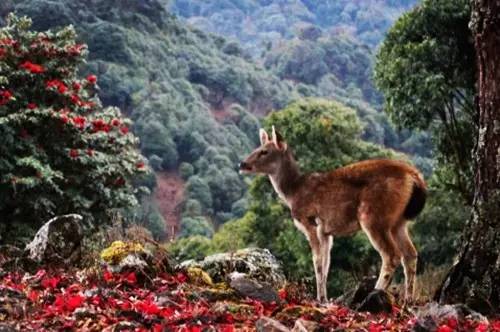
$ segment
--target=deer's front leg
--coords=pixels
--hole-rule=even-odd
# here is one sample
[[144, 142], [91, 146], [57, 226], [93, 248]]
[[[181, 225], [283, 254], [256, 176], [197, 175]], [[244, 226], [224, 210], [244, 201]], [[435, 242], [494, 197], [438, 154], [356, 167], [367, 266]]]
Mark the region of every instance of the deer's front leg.
[[323, 249], [322, 244], [318, 236], [317, 225], [303, 223], [297, 220], [293, 220], [298, 229], [302, 231], [305, 235], [308, 241], [311, 248], [312, 253], [312, 257], [315, 274], [317, 294], [317, 300], [320, 302], [327, 302], [326, 281], [326, 275], [327, 271], [324, 270], [326, 264], [325, 263], [324, 255], [325, 250]]

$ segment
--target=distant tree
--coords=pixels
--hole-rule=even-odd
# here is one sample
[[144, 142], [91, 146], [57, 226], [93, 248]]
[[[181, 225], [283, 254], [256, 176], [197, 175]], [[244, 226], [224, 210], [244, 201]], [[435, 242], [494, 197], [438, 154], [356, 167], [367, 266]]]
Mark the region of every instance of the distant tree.
[[500, 308], [500, 151], [500, 101], [498, 88], [500, 84], [500, 2], [493, 0], [474, 0], [471, 24], [474, 37], [477, 57], [478, 71], [477, 79], [479, 94], [478, 102], [479, 106], [479, 130], [475, 152], [475, 166], [474, 199], [472, 213], [472, 218], [465, 227], [462, 246], [458, 260], [448, 275], [438, 296], [442, 302], [465, 302], [475, 309], [488, 314], [497, 313]]
[[472, 188], [470, 179], [472, 174], [471, 152], [477, 132], [473, 102], [474, 90], [475, 56], [472, 36], [468, 26], [470, 14], [470, 5], [468, 0], [424, 0], [422, 4], [402, 16], [390, 30], [378, 53], [375, 69], [375, 82], [384, 93], [386, 110], [397, 125], [406, 128], [431, 130], [439, 152], [437, 156], [442, 167], [451, 167], [454, 175], [449, 186], [458, 191], [470, 204], [472, 197]]
[[57, 31], [37, 32], [30, 31], [31, 20], [10, 15], [6, 26], [0, 29], [0, 136], [2, 140], [0, 152], [0, 212], [2, 223], [24, 221], [38, 224], [57, 214], [72, 213], [82, 213], [95, 222], [105, 222], [111, 210], [132, 206], [137, 203], [133, 181], [136, 176], [147, 169], [142, 157], [136, 148], [138, 141], [129, 130], [131, 122], [123, 117], [118, 109], [112, 107], [104, 108], [96, 94], [97, 76], [91, 75], [84, 79], [78, 77], [78, 68], [84, 61], [87, 51], [86, 45], [75, 43], [76, 34], [71, 27]]

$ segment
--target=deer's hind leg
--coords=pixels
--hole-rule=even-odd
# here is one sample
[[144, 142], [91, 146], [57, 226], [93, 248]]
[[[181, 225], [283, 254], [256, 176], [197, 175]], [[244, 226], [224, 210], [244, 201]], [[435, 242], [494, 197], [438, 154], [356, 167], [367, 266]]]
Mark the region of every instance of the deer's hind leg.
[[389, 225], [388, 221], [378, 220], [375, 215], [370, 213], [369, 209], [365, 207], [365, 210], [359, 214], [359, 219], [361, 227], [368, 237], [372, 245], [378, 252], [382, 260], [382, 264], [379, 276], [375, 288], [385, 290], [387, 289], [391, 282], [395, 271], [401, 261], [401, 252], [395, 241], [389, 228], [384, 226]]
[[392, 230], [393, 235], [402, 253], [402, 263], [404, 271], [405, 279], [405, 303], [411, 303], [413, 299], [415, 290], [415, 285], [417, 262], [418, 254], [416, 249], [410, 238], [408, 233], [406, 221], [404, 219], [397, 227]]

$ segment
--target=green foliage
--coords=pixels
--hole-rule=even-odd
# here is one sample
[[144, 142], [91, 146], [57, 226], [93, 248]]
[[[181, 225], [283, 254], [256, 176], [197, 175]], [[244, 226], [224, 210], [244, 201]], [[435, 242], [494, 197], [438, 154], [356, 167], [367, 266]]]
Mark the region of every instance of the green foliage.
[[203, 217], [184, 217], [181, 221], [181, 230], [179, 234], [180, 239], [181, 238], [195, 235], [199, 235], [207, 237], [211, 237], [213, 234], [213, 227], [207, 219]]
[[300, 0], [269, 1], [249, 0], [207, 0], [202, 2], [187, 0], [174, 0], [168, 2], [173, 11], [183, 17], [203, 30], [238, 39], [245, 44], [246, 48], [255, 54], [265, 49], [268, 42], [280, 42], [284, 39], [288, 39], [295, 35], [299, 35], [303, 39], [314, 40], [318, 33], [318, 28], [331, 29], [335, 32], [346, 30], [364, 43], [373, 46], [379, 43], [385, 32], [400, 13], [414, 4], [415, 0], [407, 0], [367, 2], [355, 2], [347, 0], [335, 1]]
[[30, 32], [31, 20], [10, 15], [7, 25], [0, 30], [0, 134], [4, 142], [0, 147], [0, 213], [4, 223], [19, 221], [38, 224], [55, 215], [69, 213], [81, 213], [94, 223], [105, 222], [111, 211], [137, 205], [133, 179], [146, 171], [144, 161], [136, 148], [138, 140], [128, 131], [131, 121], [122, 117], [118, 108], [103, 107], [95, 92], [97, 79], [93, 74], [82, 80], [77, 74], [77, 69], [84, 61], [87, 51], [86, 45], [75, 43], [76, 34], [72, 28], [43, 32]]
[[199, 236], [194, 236], [185, 238], [181, 238], [167, 245], [167, 249], [170, 254], [178, 261], [182, 261], [190, 259], [201, 259], [205, 257], [210, 251], [211, 245], [211, 240], [206, 237], [197, 235]]
[[476, 135], [474, 124], [474, 108], [472, 100], [474, 94], [475, 70], [475, 56], [472, 36], [468, 26], [470, 15], [470, 3], [465, 0], [426, 1], [401, 17], [390, 30], [379, 52], [375, 69], [376, 83], [384, 93], [386, 110], [394, 121], [400, 126], [408, 128], [430, 129], [439, 153], [437, 158], [441, 165], [453, 169], [454, 176], [448, 185], [462, 195], [466, 201], [471, 201], [471, 183], [472, 171], [470, 155]]

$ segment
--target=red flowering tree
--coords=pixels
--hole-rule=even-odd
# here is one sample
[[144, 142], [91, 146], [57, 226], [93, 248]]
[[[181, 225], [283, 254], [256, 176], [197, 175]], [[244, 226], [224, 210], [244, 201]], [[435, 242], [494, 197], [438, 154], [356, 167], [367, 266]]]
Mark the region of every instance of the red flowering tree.
[[78, 77], [78, 68], [84, 61], [87, 51], [86, 45], [75, 43], [75, 31], [70, 27], [54, 32], [30, 32], [31, 20], [10, 15], [7, 26], [0, 30], [0, 139], [0, 222], [20, 221], [39, 222], [53, 215], [72, 212], [85, 214], [100, 223], [108, 212], [114, 209], [131, 206], [136, 203], [133, 184], [133, 178], [146, 169], [142, 157], [136, 148], [138, 140], [129, 131], [130, 121], [122, 117], [119, 109], [112, 107], [103, 107], [96, 93], [98, 81], [94, 74], [82, 79]]

